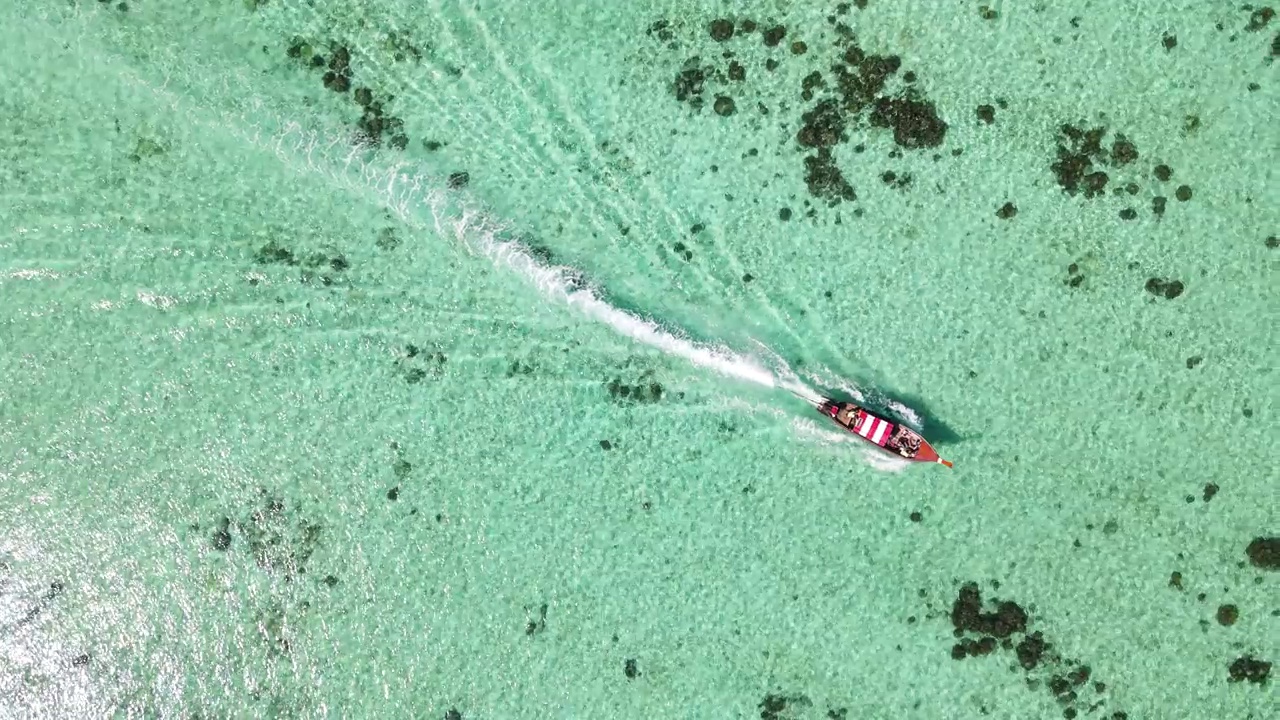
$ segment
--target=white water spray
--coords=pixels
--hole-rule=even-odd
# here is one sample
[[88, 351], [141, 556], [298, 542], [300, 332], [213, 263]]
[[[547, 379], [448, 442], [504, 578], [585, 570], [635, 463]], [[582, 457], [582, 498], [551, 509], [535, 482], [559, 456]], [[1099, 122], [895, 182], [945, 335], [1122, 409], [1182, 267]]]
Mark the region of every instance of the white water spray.
[[654, 321], [645, 319], [620, 309], [603, 300], [589, 289], [580, 287], [570, 268], [545, 266], [539, 263], [517, 242], [498, 240], [496, 229], [472, 234], [464, 222], [454, 226], [455, 239], [474, 246], [497, 263], [512, 269], [532, 282], [547, 296], [561, 300], [593, 319], [609, 326], [621, 334], [675, 356], [681, 357], [699, 366], [714, 370], [724, 375], [771, 388], [778, 385], [775, 375], [749, 357], [734, 353], [727, 348], [700, 344], [663, 329]]
[[760, 351], [771, 358], [775, 367], [779, 386], [784, 388], [811, 404], [816, 406], [821, 404], [824, 398], [801, 380], [797, 373], [792, 370], [787, 362], [773, 350], [760, 341], [752, 339], [754, 343]]
[[877, 394], [878, 397], [869, 399], [864, 391], [833, 373], [824, 366], [806, 373], [810, 380], [816, 384], [838, 388], [859, 404], [863, 404], [875, 401], [887, 408], [899, 417], [907, 421], [908, 425], [917, 428], [923, 427], [924, 423], [923, 419], [916, 410], [899, 401]]

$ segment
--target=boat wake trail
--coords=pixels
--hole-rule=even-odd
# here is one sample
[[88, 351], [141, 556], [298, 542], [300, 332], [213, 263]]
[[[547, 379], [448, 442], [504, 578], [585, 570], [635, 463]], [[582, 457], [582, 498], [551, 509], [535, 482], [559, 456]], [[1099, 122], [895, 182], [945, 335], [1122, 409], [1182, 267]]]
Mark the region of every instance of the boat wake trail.
[[592, 320], [606, 324], [620, 334], [723, 375], [768, 388], [781, 387], [775, 373], [750, 356], [735, 352], [727, 347], [697, 342], [656, 322], [614, 306], [602, 298], [601, 293], [581, 282], [581, 273], [572, 267], [540, 263], [516, 237], [517, 230], [479, 208], [467, 205], [457, 191], [447, 189], [447, 179], [409, 170], [405, 163], [378, 169], [361, 148], [352, 148], [346, 138], [327, 138], [294, 122], [287, 122], [275, 136], [264, 142], [261, 130], [252, 134], [253, 141], [269, 148], [283, 161], [310, 173], [319, 173], [355, 193], [376, 193], [378, 202], [410, 227], [433, 232], [522, 276], [549, 299], [565, 303]]
[[479, 233], [469, 227], [470, 215], [453, 222], [452, 233], [456, 238], [531, 281], [546, 296], [566, 303], [588, 317], [609, 326], [622, 335], [721, 374], [769, 388], [778, 387], [778, 380], [774, 373], [749, 356], [736, 353], [726, 347], [698, 343], [676, 332], [665, 329], [656, 321], [644, 318], [611, 305], [593, 290], [583, 286], [575, 269], [563, 266], [549, 266], [539, 263], [519, 242], [500, 239], [501, 228], [487, 227], [482, 219]]
[[820, 367], [807, 373], [808, 379], [819, 386], [837, 388], [858, 404], [876, 404], [895, 414], [909, 425], [918, 428], [923, 427], [924, 421], [920, 413], [910, 406], [876, 391], [861, 388], [824, 367]]
[[[452, 239], [473, 253], [485, 256], [497, 266], [520, 274], [550, 300], [563, 302], [589, 318], [607, 325], [622, 335], [726, 376], [767, 388], [784, 389], [817, 408], [825, 397], [802, 379], [781, 356], [759, 340], [752, 341], [767, 363], [752, 355], [736, 352], [726, 346], [698, 342], [649, 318], [642, 317], [610, 304], [600, 293], [583, 282], [579, 271], [569, 266], [542, 264], [521, 241], [509, 239], [514, 229], [479, 209], [457, 205], [451, 193], [430, 188], [434, 185], [422, 176], [389, 176], [375, 183], [386, 190], [391, 209], [410, 226], [417, 221], [416, 209], [424, 209], [432, 217], [432, 229], [440, 236]], [[797, 436], [832, 446], [854, 445], [867, 464], [882, 472], [901, 472], [910, 463], [866, 448], [864, 443], [845, 432], [834, 432], [807, 419], [794, 418], [791, 425]], [[843, 379], [805, 373], [818, 385], [841, 388], [857, 401], [864, 401], [867, 394]], [[393, 190], [398, 185], [412, 187], [415, 194], [421, 193], [416, 205], [395, 202]], [[911, 408], [883, 397], [884, 403], [909, 420], [920, 420]]]
[[[699, 342], [654, 320], [621, 309], [605, 300], [600, 292], [582, 282], [580, 271], [568, 266], [543, 264], [520, 241], [514, 240], [517, 230], [481, 209], [462, 202], [458, 193], [447, 189], [446, 179], [406, 171], [403, 164], [380, 171], [349, 147], [341, 158], [325, 161], [339, 145], [291, 122], [271, 144], [277, 155], [287, 162], [305, 161], [308, 171], [321, 173], [353, 190], [373, 191], [380, 195], [381, 203], [409, 226], [422, 228], [426, 216], [431, 218], [428, 228], [501, 267], [521, 275], [550, 300], [563, 302], [592, 320], [603, 323], [624, 336], [723, 375], [763, 387], [785, 389], [816, 406], [823, 397], [801, 380], [783, 359], [761, 343], [755, 343], [771, 361], [767, 366], [753, 356], [735, 351], [726, 346]], [[351, 173], [353, 164], [359, 171]]]
[[325, 178], [334, 185], [385, 208], [410, 228], [437, 234], [524, 277], [548, 299], [563, 302], [586, 317], [609, 326], [622, 335], [725, 376], [766, 388], [785, 389], [814, 405], [821, 402], [821, 395], [799, 378], [782, 358], [759, 343], [770, 364], [722, 345], [700, 342], [651, 320], [610, 304], [599, 291], [582, 282], [581, 273], [570, 267], [542, 263], [517, 239], [517, 229], [499, 220], [450, 187], [445, 177], [423, 172], [408, 161], [382, 165], [371, 149], [352, 145], [348, 135], [309, 128], [297, 120], [273, 114], [266, 104], [256, 99], [242, 112], [204, 113], [187, 106], [184, 98], [127, 72], [126, 78], [151, 91], [173, 110], [214, 131], [232, 134], [276, 156], [282, 163], [305, 176]]

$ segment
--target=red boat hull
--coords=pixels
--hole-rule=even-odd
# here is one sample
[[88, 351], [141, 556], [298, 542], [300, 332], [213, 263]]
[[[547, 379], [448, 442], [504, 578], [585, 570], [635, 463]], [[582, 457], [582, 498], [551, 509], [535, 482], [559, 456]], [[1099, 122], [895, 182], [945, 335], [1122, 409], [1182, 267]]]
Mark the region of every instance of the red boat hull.
[[904, 425], [894, 423], [849, 403], [825, 399], [817, 408], [819, 412], [827, 416], [837, 425], [863, 440], [897, 457], [913, 462], [938, 463], [950, 468], [952, 463], [940, 457], [936, 451], [919, 433]]

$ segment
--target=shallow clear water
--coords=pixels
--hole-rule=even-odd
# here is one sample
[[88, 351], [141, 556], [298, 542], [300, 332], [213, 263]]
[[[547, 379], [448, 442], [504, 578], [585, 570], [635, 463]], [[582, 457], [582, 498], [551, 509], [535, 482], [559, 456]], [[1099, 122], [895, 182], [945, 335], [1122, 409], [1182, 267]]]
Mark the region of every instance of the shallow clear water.
[[[1277, 532], [1276, 471], [1265, 455], [1276, 435], [1276, 42], [1280, 20], [1229, 5], [864, 3], [230, 2], [20, 0], [2, 7], [0, 164], [0, 714], [18, 717], [123, 717], [806, 718], [1261, 717], [1275, 694], [1259, 665], [1280, 655], [1274, 575], [1245, 548]], [[895, 465], [827, 424], [787, 389], [862, 397], [916, 422], [957, 467]], [[986, 612], [1013, 602], [993, 625], [951, 613], [975, 582]], [[835, 114], [804, 116], [829, 98]]]

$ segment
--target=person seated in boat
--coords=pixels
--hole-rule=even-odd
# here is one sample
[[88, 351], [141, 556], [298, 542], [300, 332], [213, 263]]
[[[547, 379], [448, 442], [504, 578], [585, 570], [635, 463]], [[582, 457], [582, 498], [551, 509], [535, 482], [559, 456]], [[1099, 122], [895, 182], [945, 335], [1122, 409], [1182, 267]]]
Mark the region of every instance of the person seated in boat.
[[838, 422], [846, 426], [852, 426], [856, 420], [860, 409], [852, 403], [844, 403], [835, 416]]
[[912, 458], [918, 453], [920, 445], [920, 439], [916, 434], [904, 425], [899, 424], [890, 439], [886, 444], [886, 446], [907, 458]]

